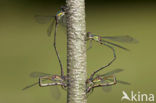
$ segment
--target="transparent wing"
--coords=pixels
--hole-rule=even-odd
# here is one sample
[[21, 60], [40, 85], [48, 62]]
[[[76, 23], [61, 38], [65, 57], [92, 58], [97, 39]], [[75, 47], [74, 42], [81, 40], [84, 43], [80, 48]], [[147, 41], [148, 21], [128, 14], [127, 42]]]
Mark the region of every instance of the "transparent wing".
[[127, 85], [131, 85], [131, 83], [125, 81], [117, 80], [117, 82], [123, 84]]
[[50, 87], [51, 94], [52, 96], [55, 100], [59, 100], [61, 96], [61, 93], [58, 87], [59, 86], [54, 86]]
[[[112, 91], [112, 86], [104, 86], [103, 85], [102, 90], [107, 93], [111, 91]], [[101, 83], [104, 83], [102, 84], [107, 83], [109, 82], [106, 80], [102, 80]]]
[[31, 74], [30, 72], [30, 77], [35, 78], [37, 78], [42, 76], [53, 75], [51, 74], [40, 72], [32, 72]]
[[[55, 25], [55, 20], [53, 20], [50, 24], [47, 30], [47, 35], [50, 36], [51, 36], [51, 34], [53, 29], [54, 23]], [[56, 28], [55, 27], [55, 29], [56, 29]]]
[[130, 50], [120, 45], [110, 42], [105, 40], [101, 40], [103, 43], [107, 43], [111, 45], [115, 46], [124, 50], [128, 51]]
[[[110, 92], [112, 90], [112, 86], [105, 86], [101, 88], [104, 90], [102, 91], [106, 92]], [[117, 80], [117, 84], [118, 83], [126, 85], [130, 85], [130, 83], [128, 82], [123, 81], [119, 80]], [[107, 83], [109, 81], [113, 82], [115, 80], [111, 79], [107, 79], [106, 81], [103, 81], [103, 83]]]
[[66, 28], [66, 16], [64, 16], [60, 19], [59, 26], [58, 24], [59, 30], [61, 30], [63, 33], [64, 34], [68, 33], [65, 31], [67, 31]]
[[[105, 86], [101, 88], [104, 90], [102, 91], [106, 92], [110, 92], [112, 90], [112, 86]], [[103, 80], [105, 79], [101, 80], [101, 83], [109, 83], [109, 81], [112, 82], [114, 82], [114, 79], [112, 78], [106, 78], [108, 79]], [[123, 81], [119, 80], [117, 80], [117, 84], [118, 83], [126, 85], [130, 85], [130, 83], [128, 82]]]
[[[42, 76], [49, 76], [53, 74], [51, 74], [40, 72], [32, 72], [31, 74], [30, 72], [30, 77], [34, 78], [38, 78]], [[22, 90], [25, 90], [29, 88], [33, 87], [40, 84], [38, 83], [40, 82], [35, 82], [37, 83], [34, 83], [23, 88]], [[46, 81], [48, 79], [44, 79], [41, 81]]]
[[101, 88], [103, 89], [102, 90], [105, 92], [107, 92], [107, 93], [112, 91], [112, 86], [105, 86]]
[[138, 41], [132, 37], [128, 35], [124, 35], [126, 36], [103, 36], [100, 38], [108, 39], [114, 41], [126, 43], [138, 43]]
[[62, 17], [61, 18], [59, 21], [60, 24], [65, 27], [66, 25], [66, 16], [65, 15]]
[[[123, 71], [123, 69], [116, 69], [114, 70], [113, 70], [102, 75], [99, 75], [103, 78], [104, 78], [105, 81], [105, 77], [110, 76], [112, 75]], [[117, 80], [117, 83], [128, 85], [130, 85], [130, 83], [128, 82], [123, 81], [119, 80]], [[114, 81], [112, 77], [112, 79], [108, 78], [106, 78], [106, 80], [113, 81]]]
[[50, 22], [52, 18], [53, 20], [55, 16], [46, 16], [40, 15], [36, 15], [34, 16], [37, 22], [41, 24], [45, 24]]
[[[40, 82], [35, 82], [37, 83], [34, 83], [23, 88], [22, 90], [25, 90], [29, 88], [33, 87], [40, 84], [38, 83]], [[35, 74], [38, 73], [41, 75], [40, 72], [34, 72]], [[42, 79], [42, 83], [44, 81], [48, 81], [45, 79], [43, 81]], [[47, 75], [47, 74], [46, 73], [46, 75]]]
[[112, 75], [123, 71], [123, 69], [117, 69], [113, 70], [102, 75], [99, 75], [104, 77], [107, 76]]

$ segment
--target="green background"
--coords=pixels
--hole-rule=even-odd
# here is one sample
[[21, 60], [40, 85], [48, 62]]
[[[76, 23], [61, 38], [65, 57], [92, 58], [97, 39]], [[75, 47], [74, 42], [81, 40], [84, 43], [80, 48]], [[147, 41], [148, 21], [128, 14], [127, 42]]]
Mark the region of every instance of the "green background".
[[[58, 88], [54, 87], [50, 88], [49, 87], [41, 88], [38, 86], [30, 88], [24, 91], [21, 89], [28, 85], [38, 81], [38, 78], [30, 78], [29, 75], [32, 72], [36, 71], [55, 74], [59, 74], [60, 72], [59, 66], [53, 47], [52, 48], [53, 37], [49, 37], [46, 35], [46, 31], [49, 25], [50, 24], [39, 24], [34, 20], [34, 15], [38, 14], [45, 15], [55, 15], [63, 0], [56, 1], [50, 0], [43, 1], [27, 0], [13, 0], [15, 1], [8, 0], [0, 1], [0, 103], [44, 103], [42, 102], [51, 103], [66, 103], [66, 92], [59, 87]], [[111, 1], [110, 2], [106, 1], [103, 2], [99, 1], [92, 1], [86, 0], [86, 16], [87, 30], [96, 34], [102, 34], [114, 36], [121, 35], [129, 35], [133, 37], [140, 42], [137, 44], [120, 44], [132, 50], [129, 52], [116, 48], [117, 54], [117, 60], [108, 68], [102, 71], [100, 74], [106, 73], [112, 70], [120, 68], [125, 71], [116, 74], [117, 79], [118, 79], [132, 83], [130, 86], [119, 84], [113, 86], [111, 92], [106, 92], [101, 88], [95, 89], [93, 93], [88, 97], [88, 103], [121, 103], [122, 92], [124, 89], [130, 96], [130, 91], [145, 93], [150, 94], [156, 94], [156, 84], [155, 79], [156, 65], [154, 64], [156, 59], [156, 45], [156, 2], [142, 2], [138, 0], [137, 2], [133, 0], [133, 2]], [[112, 58], [112, 51], [106, 47], [95, 42], [94, 41], [92, 50], [87, 51], [87, 66], [88, 76], [95, 70], [108, 63]], [[66, 71], [66, 31], [61, 26], [58, 30], [57, 41], [57, 45], [60, 53], [61, 59], [63, 62], [64, 68]], [[127, 103], [126, 99], [124, 102]]]

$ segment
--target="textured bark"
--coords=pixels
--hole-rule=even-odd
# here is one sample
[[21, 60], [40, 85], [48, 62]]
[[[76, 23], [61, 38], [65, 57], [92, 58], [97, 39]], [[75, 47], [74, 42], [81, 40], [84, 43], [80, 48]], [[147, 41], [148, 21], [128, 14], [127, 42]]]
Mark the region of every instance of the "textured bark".
[[86, 91], [86, 85], [85, 83], [87, 75], [86, 70], [86, 43], [85, 39], [86, 37], [86, 33], [85, 14], [85, 7], [84, 0], [66, 0], [67, 6], [67, 28], [67, 68], [68, 84], [67, 99], [67, 103], [85, 103], [87, 102], [86, 98], [86, 94], [85, 89]]

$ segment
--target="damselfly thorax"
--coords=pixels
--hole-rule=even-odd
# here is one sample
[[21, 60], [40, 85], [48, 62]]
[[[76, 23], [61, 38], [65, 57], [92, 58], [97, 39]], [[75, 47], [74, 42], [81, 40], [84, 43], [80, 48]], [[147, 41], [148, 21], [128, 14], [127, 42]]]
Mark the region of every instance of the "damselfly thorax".
[[56, 15], [57, 17], [61, 17], [65, 15], [65, 12], [61, 10], [62, 11], [58, 11]]

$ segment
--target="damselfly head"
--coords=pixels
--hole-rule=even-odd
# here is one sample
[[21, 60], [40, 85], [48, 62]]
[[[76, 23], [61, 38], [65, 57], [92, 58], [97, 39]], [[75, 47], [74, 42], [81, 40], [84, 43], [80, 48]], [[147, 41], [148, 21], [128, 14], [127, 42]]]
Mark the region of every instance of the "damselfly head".
[[65, 12], [66, 6], [61, 6], [60, 8], [62, 12]]
[[92, 32], [87, 32], [87, 35], [90, 35], [91, 33]]
[[93, 38], [93, 34], [92, 36], [91, 32], [87, 32], [87, 37], [89, 38]]

